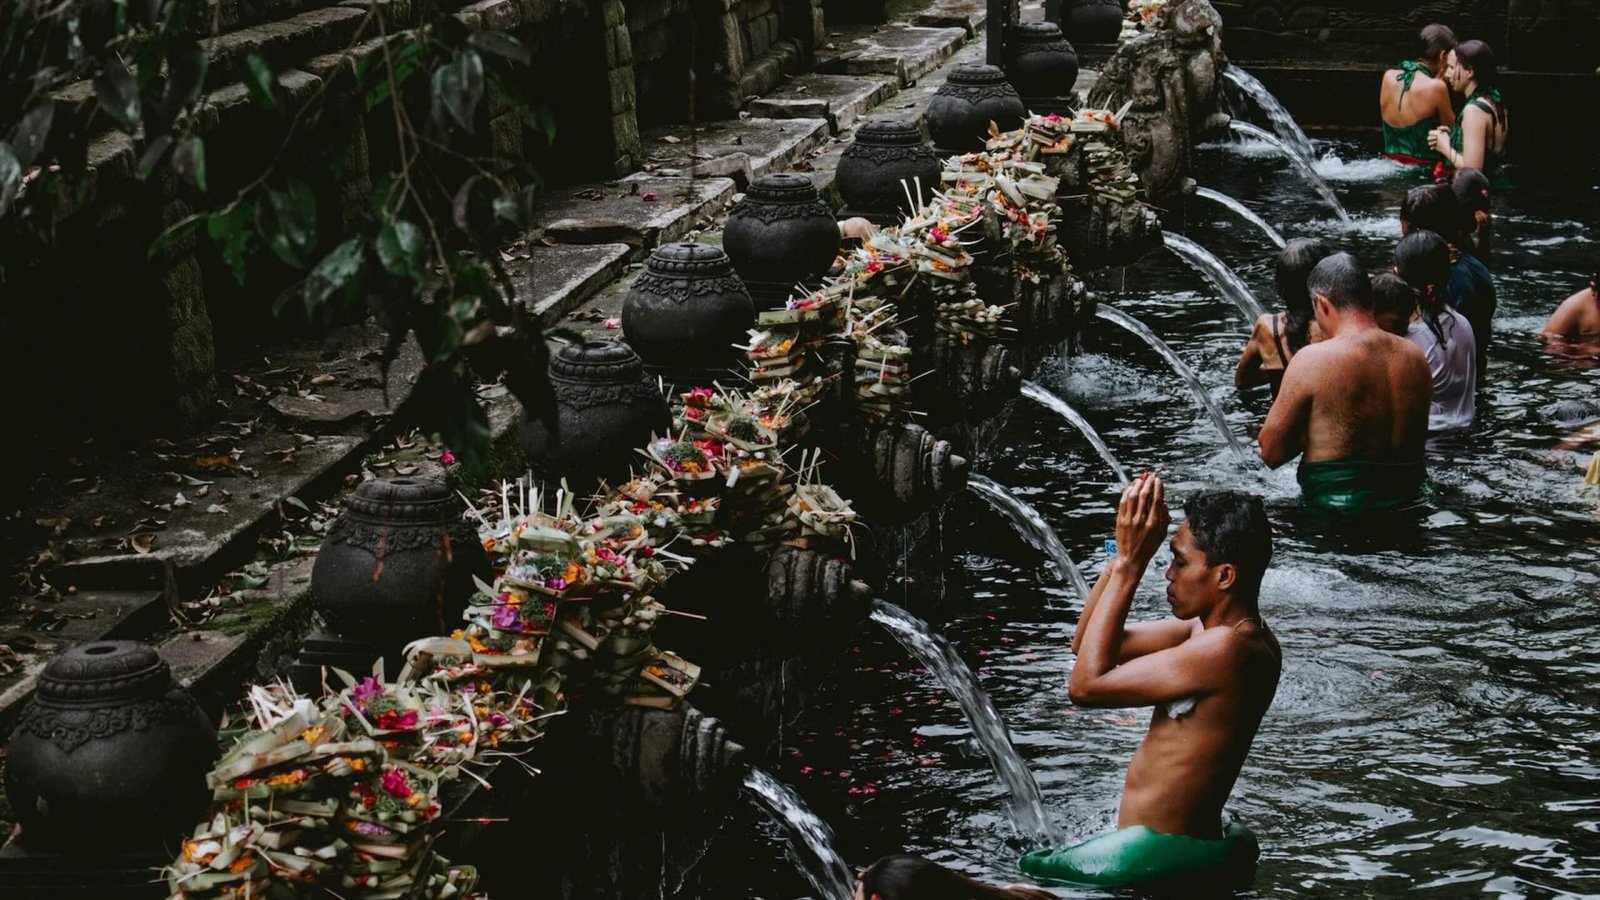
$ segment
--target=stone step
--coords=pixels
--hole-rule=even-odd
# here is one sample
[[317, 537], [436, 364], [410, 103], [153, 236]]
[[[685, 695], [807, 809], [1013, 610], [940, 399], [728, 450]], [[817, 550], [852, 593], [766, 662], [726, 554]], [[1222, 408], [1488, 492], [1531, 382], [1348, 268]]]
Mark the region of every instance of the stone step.
[[816, 69], [820, 72], [854, 75], [882, 74], [895, 76], [903, 86], [911, 85], [939, 67], [968, 41], [968, 31], [964, 28], [931, 28], [911, 26], [889, 26], [865, 35], [836, 44], [818, 52]]
[[987, 0], [938, 0], [913, 17], [912, 23], [919, 26], [939, 28], [961, 28], [965, 30], [969, 38], [976, 37], [979, 30], [985, 27], [987, 20]]
[[546, 224], [532, 236], [566, 244], [627, 244], [638, 258], [659, 244], [681, 239], [696, 223], [724, 205], [735, 192], [735, 182], [728, 178], [681, 178], [642, 173], [622, 182], [556, 188], [535, 206], [535, 219]]
[[743, 190], [753, 180], [769, 173], [788, 171], [831, 137], [830, 124], [825, 111], [812, 107], [821, 117], [774, 118], [756, 117], [713, 121], [699, 127], [691, 139], [686, 126], [670, 126], [645, 133], [644, 144], [649, 149], [652, 171], [631, 175], [623, 181], [644, 180], [664, 175], [694, 177], [729, 177]]
[[634, 249], [625, 243], [576, 244], [546, 246], [535, 241], [529, 245], [528, 256], [506, 262], [505, 267], [518, 300], [544, 322], [558, 321], [624, 272]]
[[896, 79], [808, 73], [791, 79], [771, 95], [752, 101], [748, 107], [752, 117], [773, 119], [794, 118], [822, 118], [828, 121], [831, 133], [835, 135], [849, 128], [869, 111], [892, 97], [900, 88]]

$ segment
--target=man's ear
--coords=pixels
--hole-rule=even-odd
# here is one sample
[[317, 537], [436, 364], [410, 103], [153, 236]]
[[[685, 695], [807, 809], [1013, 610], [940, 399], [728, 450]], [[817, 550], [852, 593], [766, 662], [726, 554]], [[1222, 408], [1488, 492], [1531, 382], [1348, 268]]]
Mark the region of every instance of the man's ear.
[[1238, 579], [1238, 569], [1233, 563], [1223, 563], [1214, 568], [1214, 576], [1216, 587], [1222, 591], [1230, 591], [1236, 586]]

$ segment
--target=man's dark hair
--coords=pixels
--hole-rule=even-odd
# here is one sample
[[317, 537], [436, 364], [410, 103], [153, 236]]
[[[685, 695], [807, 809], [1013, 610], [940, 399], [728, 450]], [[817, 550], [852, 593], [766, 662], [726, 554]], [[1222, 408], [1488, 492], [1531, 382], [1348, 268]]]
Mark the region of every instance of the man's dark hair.
[[1459, 203], [1450, 185], [1432, 184], [1412, 188], [1403, 199], [1400, 212], [1401, 219], [1415, 230], [1433, 231], [1452, 245], [1459, 245], [1463, 221]]
[[1421, 30], [1420, 37], [1422, 49], [1422, 60], [1430, 64], [1434, 64], [1444, 55], [1456, 47], [1456, 39], [1452, 30], [1446, 25], [1438, 23], [1433, 23], [1426, 26]]
[[1279, 254], [1276, 265], [1275, 278], [1276, 289], [1285, 306], [1287, 317], [1287, 339], [1291, 351], [1297, 352], [1309, 342], [1309, 328], [1314, 318], [1310, 295], [1307, 289], [1307, 280], [1312, 269], [1321, 261], [1333, 253], [1332, 248], [1319, 238], [1292, 238]]
[[1350, 252], [1340, 252], [1327, 257], [1316, 265], [1308, 278], [1308, 291], [1314, 297], [1321, 294], [1341, 310], [1352, 307], [1370, 312], [1373, 308], [1373, 298], [1370, 278], [1358, 261]]
[[1237, 568], [1239, 593], [1252, 596], [1259, 592], [1261, 582], [1272, 555], [1272, 529], [1261, 498], [1253, 494], [1229, 490], [1211, 490], [1191, 496], [1183, 507], [1189, 529], [1195, 543], [1212, 567], [1229, 562]]

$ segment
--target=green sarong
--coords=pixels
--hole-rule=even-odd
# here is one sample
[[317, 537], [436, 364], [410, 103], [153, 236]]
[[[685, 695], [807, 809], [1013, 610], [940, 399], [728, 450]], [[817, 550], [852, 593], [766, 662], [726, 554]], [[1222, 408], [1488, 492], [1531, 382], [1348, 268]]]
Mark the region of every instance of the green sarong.
[[1178, 876], [1208, 875], [1244, 878], [1253, 870], [1260, 849], [1254, 835], [1242, 825], [1232, 822], [1223, 829], [1223, 838], [1210, 840], [1158, 832], [1141, 825], [1127, 827], [1063, 849], [1034, 851], [1020, 860], [1020, 871], [1039, 881], [1108, 887], [1140, 884]]
[[1426, 468], [1421, 460], [1399, 462], [1364, 460], [1331, 460], [1299, 463], [1297, 478], [1302, 489], [1304, 503], [1308, 508], [1326, 512], [1355, 513], [1400, 509], [1420, 502]]

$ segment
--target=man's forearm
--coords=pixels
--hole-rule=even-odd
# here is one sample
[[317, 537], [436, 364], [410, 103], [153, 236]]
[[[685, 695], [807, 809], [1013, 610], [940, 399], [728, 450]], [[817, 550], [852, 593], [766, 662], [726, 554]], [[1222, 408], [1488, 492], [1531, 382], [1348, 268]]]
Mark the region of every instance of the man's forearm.
[[1072, 680], [1080, 684], [1104, 674], [1116, 666], [1120, 653], [1120, 645], [1133, 594], [1145, 564], [1119, 556], [1110, 561], [1096, 589], [1099, 593], [1096, 614], [1086, 625], [1080, 625], [1081, 633]]
[[1076, 625], [1072, 641], [1072, 651], [1074, 655], [1078, 653], [1085, 633], [1108, 583], [1112, 577], [1112, 565], [1115, 560], [1114, 556], [1107, 564], [1092, 587]]

